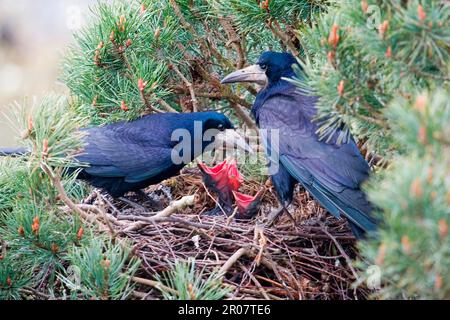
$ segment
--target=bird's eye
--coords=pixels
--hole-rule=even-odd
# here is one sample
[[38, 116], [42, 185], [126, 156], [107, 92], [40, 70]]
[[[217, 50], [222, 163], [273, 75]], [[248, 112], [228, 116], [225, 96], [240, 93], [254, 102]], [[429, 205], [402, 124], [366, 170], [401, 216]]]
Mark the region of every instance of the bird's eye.
[[265, 64], [261, 64], [260, 67], [262, 70], [266, 70], [267, 69], [267, 65]]
[[219, 124], [218, 126], [218, 130], [223, 131], [225, 129], [223, 125], [224, 124]]

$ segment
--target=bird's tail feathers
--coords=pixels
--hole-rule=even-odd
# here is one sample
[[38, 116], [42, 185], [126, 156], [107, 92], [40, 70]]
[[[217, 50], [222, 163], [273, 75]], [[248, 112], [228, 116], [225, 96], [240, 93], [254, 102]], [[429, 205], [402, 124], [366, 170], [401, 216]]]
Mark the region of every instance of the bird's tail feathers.
[[4, 148], [0, 148], [0, 156], [20, 156], [25, 155], [29, 153], [29, 151], [27, 148], [21, 147], [6, 147]]

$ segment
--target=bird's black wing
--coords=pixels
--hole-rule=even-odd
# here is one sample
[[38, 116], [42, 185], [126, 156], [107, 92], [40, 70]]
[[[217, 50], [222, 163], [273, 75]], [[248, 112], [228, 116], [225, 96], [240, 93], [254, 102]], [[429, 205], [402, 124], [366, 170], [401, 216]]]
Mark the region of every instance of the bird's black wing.
[[360, 188], [361, 183], [368, 177], [369, 167], [352, 139], [347, 143], [339, 145], [320, 141], [315, 131], [318, 127], [310, 121], [315, 114], [314, 100], [308, 97], [292, 93], [288, 95], [276, 95], [265, 101], [258, 115], [259, 128], [268, 130], [279, 129], [279, 138], [268, 138], [266, 147], [271, 155], [272, 162], [279, 158], [279, 163], [317, 199], [332, 215], [339, 216], [341, 212], [352, 222], [365, 231], [374, 230], [376, 226], [375, 221], [370, 215], [372, 208]]
[[86, 145], [82, 154], [77, 156], [77, 160], [90, 164], [84, 171], [93, 176], [106, 177], [123, 177], [125, 182], [132, 183], [139, 182], [155, 176], [170, 168], [173, 164], [171, 160], [171, 145], [163, 143], [166, 137], [158, 137], [157, 133], [150, 136], [145, 136], [138, 130], [129, 130], [124, 126], [125, 131], [118, 128], [110, 129], [106, 127], [91, 128], [86, 130], [87, 134], [85, 139]]

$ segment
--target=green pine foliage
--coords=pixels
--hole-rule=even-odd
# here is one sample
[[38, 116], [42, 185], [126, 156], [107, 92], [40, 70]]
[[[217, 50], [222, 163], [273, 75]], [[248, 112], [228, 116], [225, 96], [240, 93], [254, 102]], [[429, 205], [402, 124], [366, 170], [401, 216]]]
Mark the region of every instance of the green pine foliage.
[[[310, 57], [305, 66], [306, 80], [298, 84], [303, 88], [312, 89], [314, 93], [320, 96], [318, 104], [318, 121], [322, 124], [320, 133], [325, 139], [333, 134], [338, 127], [345, 126], [371, 150], [388, 158], [396, 152], [392, 147], [395, 142], [387, 125], [384, 111], [391, 100], [398, 96], [409, 96], [413, 93], [428, 88], [434, 83], [449, 85], [450, 25], [450, 6], [444, 1], [423, 1], [419, 10], [419, 1], [365, 1], [354, 0], [346, 1], [320, 18], [316, 25], [302, 32], [303, 39]], [[346, 140], [349, 130], [340, 139]]]
[[303, 73], [299, 73], [299, 80], [295, 81], [301, 88], [319, 96], [317, 121], [322, 125], [319, 132], [325, 140], [336, 132], [336, 128], [347, 128], [340, 138], [344, 142], [350, 131], [368, 150], [383, 157], [383, 164], [387, 169], [377, 168], [367, 188], [370, 200], [377, 206], [382, 223], [378, 237], [367, 242], [361, 242], [361, 250], [365, 262], [361, 264], [363, 277], [370, 266], [379, 266], [381, 290], [375, 291], [374, 296], [382, 298], [450, 298], [448, 272], [450, 265], [448, 226], [450, 222], [449, 182], [448, 177], [450, 164], [448, 132], [449, 106], [450, 7], [446, 1], [352, 1], [345, 2], [323, 15], [313, 27], [302, 32], [308, 54]]
[[[64, 62], [64, 81], [81, 102], [77, 112], [84, 116], [88, 115], [93, 124], [107, 123], [123, 119], [133, 119], [141, 115], [154, 112], [220, 109], [231, 116], [242, 119], [247, 125], [251, 124], [247, 109], [252, 105], [246, 98], [253, 97], [256, 91], [251, 86], [241, 86], [237, 94], [233, 93], [229, 87], [220, 84], [220, 76], [257, 59], [260, 52], [270, 49], [281, 50], [288, 48], [297, 53], [298, 41], [293, 28], [310, 22], [313, 16], [324, 9], [328, 1], [266, 1], [164, 0], [150, 1], [118, 1], [112, 4], [101, 3], [93, 9], [93, 19], [86, 28], [75, 35], [76, 43], [69, 51]], [[196, 94], [190, 94], [193, 87]]]
[[[350, 132], [367, 151], [381, 158], [366, 189], [382, 221], [378, 236], [360, 243], [362, 258], [359, 264], [363, 280], [367, 275], [365, 271], [374, 266], [380, 270], [381, 290], [374, 290], [375, 298], [450, 298], [450, 284], [447, 277], [450, 266], [448, 233], [449, 217], [449, 151], [450, 7], [447, 1], [391, 0], [349, 0], [345, 1], [309, 0], [118, 0], [94, 5], [88, 25], [74, 35], [74, 44], [68, 50], [63, 61], [63, 80], [70, 90], [70, 99], [52, 96], [34, 104], [31, 113], [18, 108], [20, 143], [31, 151], [27, 156], [0, 159], [0, 300], [43, 297], [70, 299], [127, 299], [133, 290], [130, 280], [139, 267], [139, 261], [131, 257], [128, 244], [116, 243], [66, 208], [56, 184], [60, 181], [69, 197], [77, 204], [90, 190], [65, 171], [74, 164], [74, 155], [83, 147], [81, 127], [135, 119], [141, 115], [160, 112], [183, 112], [219, 110], [244, 127], [255, 127], [248, 112], [258, 89], [246, 84], [236, 85], [233, 89], [219, 82], [224, 74], [255, 62], [260, 53], [265, 50], [288, 51], [297, 56], [302, 65], [294, 82], [303, 90], [319, 96], [317, 120], [322, 138], [327, 139], [339, 128], [345, 128], [339, 140], [346, 141]], [[196, 267], [195, 261], [178, 262], [166, 273], [154, 277], [164, 285], [161, 290], [165, 299], [220, 299], [228, 294], [218, 274], [207, 275]], [[246, 174], [264, 180], [259, 164], [245, 164], [242, 168]]]
[[[19, 122], [19, 130], [22, 136], [22, 144], [30, 150], [29, 154], [16, 158], [2, 158], [0, 164], [0, 255], [0, 299], [18, 299], [24, 297], [31, 287], [47, 297], [60, 297], [65, 288], [58, 278], [66, 273], [71, 265], [79, 266], [81, 271], [87, 264], [100, 264], [101, 260], [92, 260], [91, 256], [81, 254], [75, 258], [77, 251], [89, 246], [91, 239], [96, 238], [95, 242], [100, 246], [107, 242], [101, 238], [97, 238], [91, 225], [85, 225], [76, 213], [62, 210], [64, 204], [61, 200], [60, 192], [56, 189], [54, 177], [60, 181], [69, 197], [78, 202], [86, 196], [86, 187], [76, 182], [73, 175], [64, 171], [74, 165], [74, 156], [82, 146], [81, 138], [83, 134], [77, 129], [87, 123], [86, 118], [78, 116], [74, 113], [74, 103], [62, 97], [50, 96], [40, 101], [36, 101], [28, 108], [18, 106], [15, 117]], [[111, 284], [107, 292], [109, 298], [125, 297], [118, 293], [125, 294], [129, 292], [121, 281], [122, 267], [127, 269], [124, 274], [132, 274], [136, 268], [137, 261], [129, 265], [118, 258], [127, 249], [108, 247], [105, 254], [112, 262], [113, 267], [110, 273]], [[85, 297], [93, 290], [92, 283], [80, 284]]]
[[106, 300], [120, 300], [128, 298], [132, 292], [133, 288], [131, 281], [131, 277], [136, 271], [140, 264], [139, 260], [133, 257], [130, 258], [130, 250], [123, 244], [113, 244], [109, 240], [96, 237], [84, 246], [77, 246], [72, 248], [67, 255], [67, 260], [70, 265], [65, 272], [60, 278], [70, 291], [70, 298], [75, 299]]
[[448, 233], [450, 222], [450, 182], [449, 178], [450, 158], [450, 140], [448, 140], [448, 120], [450, 116], [450, 94], [442, 89], [418, 95], [414, 104], [403, 98], [396, 99], [391, 103], [387, 113], [388, 122], [392, 128], [395, 139], [403, 148], [403, 152], [394, 158], [392, 166], [371, 182], [368, 189], [371, 200], [384, 212], [382, 216], [384, 223], [378, 238], [366, 243], [361, 243], [361, 249], [370, 262], [376, 264], [381, 270], [381, 279], [387, 282], [378, 295], [383, 298], [388, 299], [409, 298], [432, 299], [450, 299], [450, 282], [448, 278], [450, 267], [450, 245]]
[[222, 281], [222, 274], [217, 270], [208, 275], [205, 280], [204, 277], [205, 269], [197, 270], [194, 258], [187, 261], [182, 261], [176, 260], [171, 269], [163, 274], [157, 276], [158, 281], [164, 285], [160, 289], [165, 299], [170, 300], [218, 300], [224, 298], [230, 291], [230, 289], [223, 286]]

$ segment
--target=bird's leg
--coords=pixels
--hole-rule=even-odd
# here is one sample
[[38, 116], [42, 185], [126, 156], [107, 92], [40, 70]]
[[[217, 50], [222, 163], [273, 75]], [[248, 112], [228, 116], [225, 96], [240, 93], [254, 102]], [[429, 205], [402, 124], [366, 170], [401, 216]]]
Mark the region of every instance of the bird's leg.
[[203, 215], [210, 216], [219, 216], [224, 215], [224, 212], [222, 208], [217, 205], [217, 206], [210, 210], [203, 213]]
[[155, 211], [159, 211], [163, 209], [163, 208], [160, 202], [156, 200], [142, 190], [141, 189], [137, 191], [136, 192], [136, 193], [144, 198], [144, 199], [150, 203], [150, 207]]
[[270, 212], [268, 216], [268, 221], [266, 224], [267, 228], [268, 227], [272, 226], [275, 221], [280, 217], [283, 212], [286, 212], [291, 221], [295, 224], [294, 225], [296, 224], [295, 220], [293, 217], [284, 205], [280, 205], [282, 206]]
[[118, 199], [123, 202], [138, 210], [145, 211], [147, 211], [148, 210], [144, 207], [124, 197], [119, 197]]

